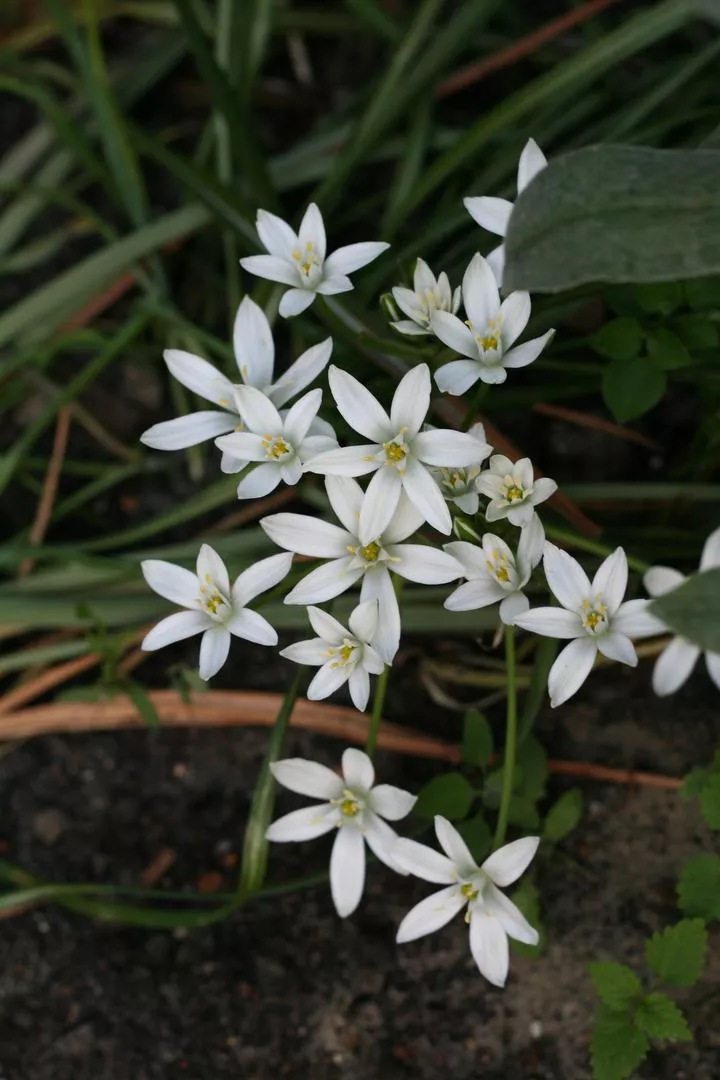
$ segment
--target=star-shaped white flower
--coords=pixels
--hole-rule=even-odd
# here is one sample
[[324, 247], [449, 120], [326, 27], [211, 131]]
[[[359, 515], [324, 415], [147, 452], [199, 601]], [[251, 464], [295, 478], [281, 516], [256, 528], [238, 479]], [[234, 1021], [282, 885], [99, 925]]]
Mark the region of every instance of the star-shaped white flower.
[[430, 373], [427, 364], [420, 364], [408, 372], [399, 383], [394, 395], [389, 416], [377, 400], [364, 385], [348, 373], [333, 366], [329, 370], [330, 387], [339, 411], [350, 426], [372, 442], [368, 444], [347, 447], [323, 453], [307, 462], [307, 471], [330, 475], [352, 477], [374, 472], [363, 503], [359, 525], [359, 537], [362, 544], [369, 543], [384, 531], [397, 506], [402, 490], [428, 523], [445, 534], [451, 533], [452, 520], [443, 495], [430, 470], [434, 467], [468, 467], [483, 460], [490, 448], [469, 434], [445, 429], [422, 430], [430, 404]]
[[539, 837], [526, 837], [501, 847], [478, 866], [458, 831], [443, 817], [435, 816], [435, 827], [437, 838], [445, 854], [417, 842], [403, 838], [398, 840], [394, 852], [396, 860], [407, 872], [424, 880], [445, 886], [411, 909], [402, 921], [397, 933], [397, 943], [410, 942], [440, 929], [465, 907], [469, 930], [471, 954], [482, 975], [495, 986], [504, 987], [509, 967], [508, 937], [535, 946], [540, 938], [516, 906], [501, 890], [518, 879], [529, 865], [537, 850]]
[[[183, 385], [194, 393], [219, 406], [222, 411], [206, 410], [156, 424], [143, 433], [140, 440], [152, 449], [165, 450], [182, 449], [235, 430], [242, 424], [235, 396], [235, 384], [206, 360], [183, 350], [169, 349], [162, 354], [170, 373]], [[312, 382], [326, 367], [332, 352], [333, 339], [329, 338], [305, 351], [277, 381], [273, 382], [274, 348], [272, 333], [264, 312], [253, 300], [246, 296], [240, 304], [235, 318], [233, 339], [235, 357], [242, 382], [261, 391], [278, 407], [282, 406]], [[235, 471], [234, 462], [224, 461], [224, 471]]]
[[557, 489], [557, 482], [545, 477], [535, 480], [532, 463], [529, 458], [523, 458], [514, 463], [504, 455], [494, 455], [489, 462], [489, 468], [481, 473], [476, 482], [476, 489], [491, 500], [485, 510], [486, 521], [492, 522], [506, 518], [515, 526], [524, 527], [534, 518], [536, 506], [551, 497]]
[[446, 273], [442, 271], [436, 280], [428, 265], [419, 257], [415, 265], [412, 290], [402, 286], [393, 287], [391, 291], [394, 300], [407, 319], [391, 322], [394, 329], [406, 335], [415, 336], [431, 335], [430, 316], [434, 311], [439, 310], [455, 313], [459, 308], [461, 297], [461, 287], [452, 290]]
[[284, 220], [264, 210], [257, 212], [256, 226], [259, 237], [268, 254], [248, 257], [239, 260], [244, 269], [257, 276], [291, 286], [281, 299], [279, 311], [282, 316], [287, 317], [299, 314], [311, 304], [317, 294], [332, 295], [352, 290], [353, 285], [348, 275], [370, 263], [391, 246], [384, 242], [361, 242], [342, 247], [326, 257], [326, 235], [321, 211], [312, 202], [306, 210], [297, 235]]
[[332, 898], [338, 914], [344, 919], [355, 911], [362, 897], [365, 877], [365, 841], [380, 861], [399, 873], [405, 872], [397, 863], [392, 854], [399, 838], [385, 820], [396, 821], [406, 817], [416, 803], [416, 797], [401, 789], [387, 784], [375, 785], [374, 769], [370, 758], [360, 750], [348, 747], [342, 755], [342, 777], [323, 765], [303, 759], [284, 759], [270, 766], [276, 781], [293, 792], [325, 801], [292, 812], [274, 822], [267, 830], [267, 839], [276, 842], [289, 842], [315, 839], [337, 828], [330, 861], [330, 881]]
[[[702, 651], [700, 647], [677, 635], [662, 652], [655, 664], [652, 680], [653, 690], [660, 696], [670, 695], [680, 688], [689, 677]], [[650, 596], [655, 598], [673, 590], [686, 580], [685, 576], [675, 569], [663, 566], [650, 568], [644, 576], [645, 587]], [[699, 567], [700, 573], [720, 566], [720, 526], [711, 533], [704, 544]], [[710, 678], [720, 690], [720, 653], [705, 651], [705, 662]]]
[[202, 632], [199, 672], [201, 679], [208, 680], [218, 672], [227, 659], [232, 635], [255, 643], [272, 646], [277, 644], [278, 634], [263, 616], [246, 606], [257, 596], [276, 586], [289, 572], [293, 556], [284, 553], [261, 560], [240, 574], [231, 588], [228, 573], [223, 561], [213, 548], [204, 543], [197, 557], [196, 573], [163, 560], [145, 560], [140, 565], [148, 586], [161, 596], [186, 609], [165, 618], [148, 632], [141, 645], [142, 650], [153, 651]]
[[343, 527], [307, 515], [280, 513], [261, 518], [260, 525], [273, 542], [286, 549], [301, 555], [329, 560], [306, 575], [285, 598], [285, 603], [306, 605], [323, 603], [341, 594], [361, 580], [360, 601], [377, 600], [379, 604], [379, 620], [374, 645], [386, 663], [391, 663], [399, 645], [401, 629], [400, 613], [391, 574], [419, 583], [432, 585], [446, 584], [461, 577], [462, 569], [451, 556], [428, 545], [402, 543], [423, 524], [423, 517], [405, 496], [401, 496], [394, 514], [383, 531], [364, 544], [359, 537], [359, 521], [366, 496], [356, 481], [348, 477], [327, 476], [326, 481], [327, 492], [332, 508]]
[[[502, 198], [482, 196], [484, 197], [467, 197], [463, 201], [465, 207], [473, 219], [482, 227], [490, 232], [505, 237], [513, 207], [513, 202]], [[547, 164], [547, 159], [534, 140], [530, 138], [524, 148], [519, 160], [517, 176], [517, 190], [518, 196], [524, 189]], [[502, 243], [487, 256], [499, 286], [502, 286], [505, 262], [505, 247]]]
[[481, 473], [481, 465], [492, 449], [486, 441], [485, 431], [482, 423], [476, 423], [470, 428], [468, 433], [485, 446], [486, 451], [476, 464], [463, 468], [435, 468], [431, 470], [446, 502], [455, 504], [460, 510], [469, 515], [477, 514], [479, 507], [479, 499], [477, 485], [477, 481]]
[[544, 568], [549, 587], [561, 606], [537, 608], [515, 617], [515, 625], [541, 635], [562, 639], [573, 639], [559, 654], [550, 671], [548, 685], [552, 707], [558, 706], [575, 694], [590, 673], [598, 651], [608, 658], [635, 667], [638, 659], [630, 637], [651, 636], [662, 631], [662, 626], [647, 610], [649, 601], [641, 599], [623, 602], [628, 580], [628, 564], [623, 548], [618, 548], [604, 560], [591, 583], [579, 563], [567, 553], [548, 542], [545, 547]]
[[358, 710], [363, 712], [367, 706], [370, 690], [370, 675], [380, 675], [386, 666], [373, 645], [378, 626], [378, 601], [372, 600], [359, 604], [349, 616], [349, 629], [318, 607], [311, 606], [307, 609], [310, 622], [318, 637], [293, 643], [279, 654], [298, 663], [321, 667], [307, 688], [308, 700], [324, 700], [348, 681], [351, 699]]
[[499, 614], [503, 624], [512, 625], [518, 615], [528, 610], [529, 602], [522, 590], [529, 580], [533, 570], [540, 562], [545, 541], [544, 530], [536, 515], [521, 532], [516, 557], [502, 538], [489, 533], [483, 535], [481, 548], [464, 540], [446, 544], [444, 549], [460, 563], [467, 581], [456, 589], [446, 600], [444, 606], [451, 611], [475, 610], [499, 602]]
[[258, 465], [239, 482], [237, 493], [239, 498], [258, 498], [266, 495], [282, 482], [292, 486], [298, 483], [303, 471], [303, 463], [320, 452], [338, 445], [334, 436], [309, 434], [322, 400], [322, 391], [318, 389], [311, 391], [296, 402], [284, 417], [261, 391], [249, 386], [236, 387], [236, 402], [246, 429], [216, 439], [216, 445], [237, 460], [237, 466], [244, 467], [254, 461]]
[[460, 396], [479, 380], [489, 384], [502, 383], [507, 379], [507, 369], [524, 367], [535, 361], [554, 334], [554, 330], [516, 346], [515, 342], [525, 329], [531, 313], [531, 302], [528, 292], [514, 292], [501, 302], [497, 284], [488, 262], [477, 253], [471, 261], [463, 277], [462, 292], [467, 319], [464, 323], [458, 316], [446, 311], [435, 311], [431, 317], [431, 329], [444, 344], [467, 359], [452, 361], [441, 366], [435, 373], [435, 381], [441, 391]]

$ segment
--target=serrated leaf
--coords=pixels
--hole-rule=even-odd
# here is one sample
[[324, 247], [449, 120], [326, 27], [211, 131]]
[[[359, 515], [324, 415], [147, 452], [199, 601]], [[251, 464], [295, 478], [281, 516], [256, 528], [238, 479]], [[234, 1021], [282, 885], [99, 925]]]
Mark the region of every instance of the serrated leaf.
[[461, 758], [463, 763], [478, 766], [485, 766], [492, 755], [494, 742], [492, 729], [484, 714], [472, 708], [465, 713], [463, 721], [463, 731], [461, 747]]
[[683, 299], [683, 289], [681, 283], [674, 281], [668, 281], [641, 285], [636, 288], [636, 300], [645, 312], [665, 315], [670, 314], [679, 307]]
[[637, 1028], [652, 1039], [660, 1039], [676, 1041], [692, 1041], [693, 1036], [680, 1009], [672, 1000], [662, 993], [655, 992], [648, 995], [640, 1004], [635, 1014], [634, 1021]]
[[492, 835], [490, 828], [481, 812], [468, 820], [460, 823], [456, 826], [458, 831], [467, 844], [476, 863], [480, 864], [488, 855], [491, 847]]
[[709, 651], [720, 652], [720, 620], [717, 614], [720, 609], [720, 568], [715, 568], [691, 576], [676, 589], [652, 601], [649, 607], [650, 612], [665, 623], [673, 631]]
[[708, 853], [699, 853], [688, 860], [684, 865], [679, 876], [678, 887], [679, 906], [689, 916], [697, 916], [706, 920], [720, 919], [720, 856]]
[[720, 773], [714, 771], [707, 781], [702, 790], [699, 797], [700, 806], [704, 817], [708, 825], [713, 829], [720, 829]]
[[654, 364], [662, 371], [674, 370], [692, 365], [693, 359], [685, 345], [676, 334], [664, 327], [658, 327], [648, 339], [648, 352]]
[[603, 1003], [613, 1010], [620, 1011], [628, 1009], [632, 1003], [640, 998], [643, 993], [643, 987], [637, 975], [628, 967], [619, 963], [611, 962], [598, 962], [589, 964], [589, 973], [596, 991]]
[[594, 1080], [626, 1080], [644, 1059], [650, 1046], [647, 1036], [633, 1025], [628, 1015], [603, 1008], [594, 1027], [591, 1042], [591, 1055]]
[[462, 820], [467, 816], [475, 796], [475, 791], [466, 778], [458, 772], [450, 772], [432, 779], [421, 790], [413, 812], [420, 817], [431, 818], [438, 814], [452, 820]]
[[646, 944], [645, 954], [648, 964], [659, 978], [666, 982], [680, 986], [693, 986], [701, 975], [704, 964], [707, 945], [707, 930], [703, 919], [695, 918], [683, 920], [674, 926], [669, 927], [661, 933], [656, 932]]
[[565, 792], [549, 810], [544, 822], [542, 835], [543, 839], [556, 842], [562, 839], [576, 828], [581, 819], [583, 811], [583, 795], [579, 788], [574, 788]]
[[590, 341], [591, 347], [601, 355], [609, 359], [618, 360], [630, 360], [639, 353], [643, 339], [643, 334], [641, 326], [637, 319], [627, 316], [622, 316], [606, 323], [595, 333]]
[[638, 357], [629, 361], [613, 360], [603, 371], [602, 388], [603, 398], [619, 424], [638, 417], [649, 411], [664, 395], [667, 384], [666, 375], [651, 361], [645, 357]]

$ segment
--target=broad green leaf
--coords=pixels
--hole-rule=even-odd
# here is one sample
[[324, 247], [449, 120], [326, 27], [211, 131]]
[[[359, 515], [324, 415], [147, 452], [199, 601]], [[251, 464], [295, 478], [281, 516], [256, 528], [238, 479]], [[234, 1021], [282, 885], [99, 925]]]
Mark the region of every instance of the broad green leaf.
[[662, 993], [655, 992], [648, 995], [640, 1004], [635, 1014], [634, 1021], [637, 1028], [652, 1039], [660, 1039], [674, 1041], [692, 1041], [693, 1037], [682, 1012], [672, 1000]]
[[485, 716], [475, 709], [470, 709], [463, 718], [463, 731], [461, 749], [462, 763], [478, 766], [486, 766], [492, 754], [494, 741], [492, 729]]
[[668, 281], [639, 285], [635, 291], [636, 298], [641, 308], [649, 313], [667, 315], [673, 312], [681, 305], [683, 298], [683, 289], [682, 284], [676, 281]]
[[718, 328], [706, 316], [698, 314], [689, 314], [679, 316], [672, 321], [672, 329], [688, 348], [695, 350], [716, 349], [718, 342]]
[[694, 642], [707, 651], [720, 652], [720, 583], [720, 567], [694, 575], [674, 590], [652, 601], [649, 608], [650, 612], [665, 623], [674, 632]]
[[629, 1009], [630, 1005], [639, 1000], [643, 993], [643, 987], [637, 975], [629, 968], [623, 964], [612, 962], [598, 962], [589, 964], [589, 973], [596, 991], [602, 1002], [612, 1010], [621, 1011]]
[[602, 1009], [596, 1022], [591, 1039], [591, 1056], [594, 1080], [626, 1080], [644, 1059], [650, 1047], [648, 1037], [636, 1028], [626, 1013]]
[[687, 916], [696, 916], [709, 921], [720, 919], [720, 856], [708, 853], [699, 853], [686, 861], [679, 876], [678, 887], [679, 905]]
[[630, 360], [639, 354], [644, 335], [640, 324], [637, 319], [629, 316], [621, 316], [604, 324], [591, 339], [590, 343], [593, 349], [601, 355], [612, 360]]
[[613, 360], [604, 370], [602, 383], [603, 397], [617, 421], [622, 423], [640, 416], [647, 412], [663, 397], [667, 384], [667, 377], [654, 363], [643, 357], [638, 357], [629, 361]]
[[549, 810], [544, 822], [542, 835], [545, 840], [556, 842], [562, 839], [576, 828], [581, 819], [583, 811], [583, 796], [580, 788], [574, 788], [565, 792]]
[[679, 986], [692, 986], [699, 980], [704, 965], [708, 935], [704, 921], [698, 918], [684, 920], [660, 932], [656, 932], [646, 944], [646, 960], [657, 976], [664, 981]]
[[517, 199], [506, 237], [507, 265], [504, 284], [508, 290], [558, 291], [589, 282], [636, 282], [675, 281], [720, 272], [720, 150], [660, 150], [651, 148], [607, 145], [587, 148], [554, 158]]
[[465, 777], [461, 773], [451, 772], [433, 778], [421, 789], [413, 812], [421, 817], [431, 818], [439, 814], [452, 820], [461, 820], [467, 816], [475, 796], [475, 791]]
[[492, 833], [481, 811], [470, 819], [457, 824], [456, 828], [467, 844], [473, 857], [479, 866], [491, 851]]
[[658, 327], [648, 338], [648, 352], [655, 366], [662, 371], [672, 370], [689, 366], [693, 363], [693, 359], [683, 341], [674, 333], [666, 327]]

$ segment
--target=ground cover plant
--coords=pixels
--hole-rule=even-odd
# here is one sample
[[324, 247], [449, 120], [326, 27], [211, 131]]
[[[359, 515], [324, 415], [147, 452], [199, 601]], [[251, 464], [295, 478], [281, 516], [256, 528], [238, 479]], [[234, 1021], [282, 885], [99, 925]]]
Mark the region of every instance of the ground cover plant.
[[[0, 159], [2, 491], [0, 710], [5, 739], [119, 723], [262, 723], [270, 728], [243, 832], [236, 890], [224, 895], [48, 879], [13, 861], [0, 862], [5, 913], [52, 901], [77, 915], [158, 930], [191, 930], [236, 917], [274, 890], [329, 889], [339, 919], [352, 917], [377, 866], [434, 884], [396, 926], [403, 949], [464, 913], [475, 978], [504, 988], [515, 951], [544, 964], [543, 897], [536, 866], [551, 868], [584, 813], [582, 786], [550, 789], [547, 753], [534, 731], [537, 717], [639, 665], [651, 696], [680, 695], [687, 680], [720, 689], [720, 369], [720, 110], [714, 85], [720, 12], [713, 2], [593, 3], [527, 13], [519, 4], [359, 1], [323, 6], [286, 3], [47, 3], [39, 11], [20, 8], [2, 37], [4, 109], [17, 130]], [[692, 1040], [694, 1021], [682, 995], [701, 978], [719, 911], [720, 856], [710, 848], [678, 865], [676, 916], [644, 943], [645, 971], [599, 956], [588, 970], [599, 999], [587, 1066], [598, 1080], [624, 1080], [652, 1055]], [[408, 662], [415, 663], [431, 702], [455, 714], [453, 727], [384, 709]], [[450, 764], [414, 790], [386, 782], [372, 760], [382, 745]], [[695, 761], [679, 796], [697, 801], [710, 829], [720, 828], [720, 759]], [[292, 720], [337, 738], [336, 768], [283, 752]], [[260, 647], [284, 691], [259, 701], [245, 690], [239, 640]], [[311, 878], [274, 877], [280, 843], [323, 851], [332, 833], [328, 870], [310, 853]], [[594, 763], [559, 763], [574, 777], [629, 778]], [[559, 422], [576, 440], [558, 448], [550, 433]], [[285, 802], [283, 788], [314, 802]]]

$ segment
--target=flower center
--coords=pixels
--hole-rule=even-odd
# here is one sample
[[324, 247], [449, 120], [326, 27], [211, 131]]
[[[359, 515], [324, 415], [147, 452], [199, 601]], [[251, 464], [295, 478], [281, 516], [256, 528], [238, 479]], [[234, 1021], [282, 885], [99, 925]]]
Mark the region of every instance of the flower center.
[[344, 668], [350, 665], [354, 665], [356, 661], [356, 654], [358, 647], [358, 643], [354, 640], [346, 638], [341, 646], [334, 646], [329, 649], [327, 654], [331, 659], [330, 667], [334, 668]]
[[391, 441], [383, 444], [386, 456], [386, 462], [392, 465], [397, 465], [405, 460], [407, 453], [407, 447], [403, 442]]
[[[331, 804], [339, 809], [341, 816], [337, 824], [340, 827], [361, 818], [364, 807], [364, 800], [350, 789], [344, 789], [340, 798], [331, 800]], [[362, 824], [358, 820], [357, 825]]]
[[361, 809], [359, 803], [353, 798], [345, 798], [340, 805], [340, 809], [342, 814], [347, 817], [353, 817], [357, 816]]
[[313, 242], [309, 241], [303, 247], [299, 245], [294, 248], [292, 252], [292, 257], [304, 277], [309, 278], [314, 268], [320, 267], [320, 261], [315, 251], [315, 247]]
[[505, 497], [508, 502], [522, 501], [526, 497], [526, 493], [521, 486], [516, 483], [514, 479], [510, 477], [506, 477], [504, 482], [506, 487]]
[[381, 546], [377, 541], [373, 541], [359, 548], [359, 553], [363, 560], [370, 563], [374, 563], [378, 560], [381, 550]]
[[472, 882], [467, 882], [461, 886], [461, 894], [470, 902], [474, 901], [479, 896], [479, 890]]
[[594, 635], [600, 634], [608, 630], [607, 607], [600, 596], [597, 596], [591, 600], [587, 599], [582, 601], [581, 615], [581, 619], [583, 627], [589, 634]]
[[291, 448], [285, 439], [279, 436], [275, 437], [268, 435], [263, 437], [263, 445], [265, 449], [267, 459], [271, 461], [278, 461], [287, 455], [291, 452]]
[[496, 547], [489, 552], [487, 552], [486, 565], [487, 570], [495, 579], [501, 585], [511, 584], [514, 566], [507, 554]]
[[200, 601], [205, 611], [209, 614], [217, 618], [221, 618], [224, 613], [223, 609], [229, 609], [230, 605], [228, 601], [213, 582], [208, 573], [200, 584]]
[[502, 324], [502, 314], [489, 320], [486, 326], [481, 332], [477, 332], [471, 321], [467, 321], [468, 326], [472, 332], [476, 342], [480, 348], [484, 353], [500, 351], [501, 347], [500, 333]]

